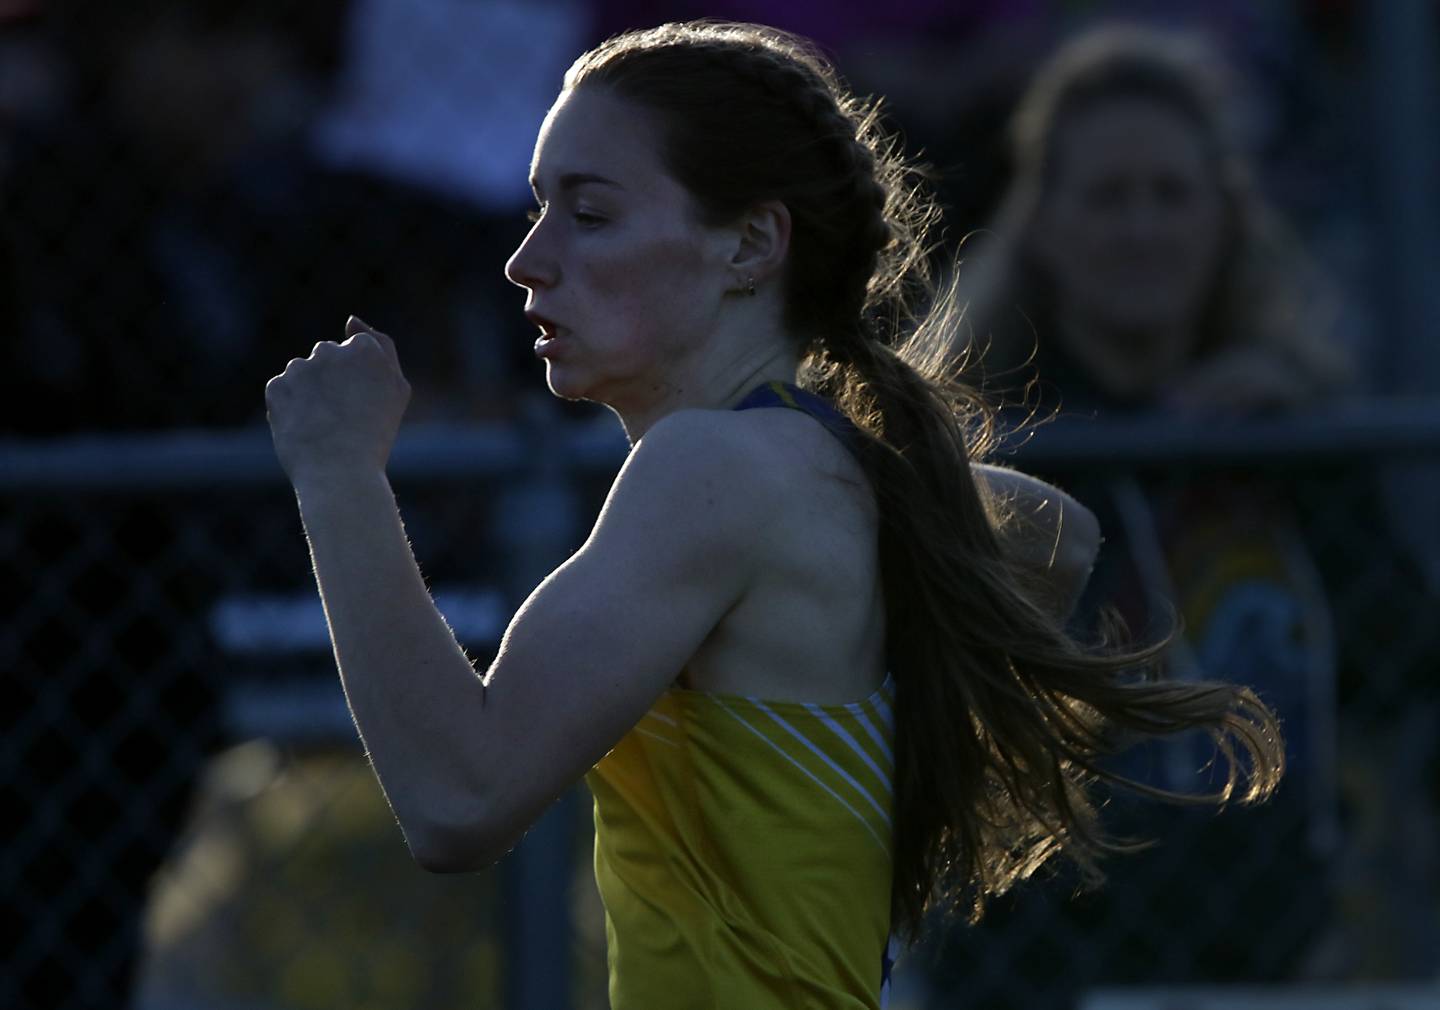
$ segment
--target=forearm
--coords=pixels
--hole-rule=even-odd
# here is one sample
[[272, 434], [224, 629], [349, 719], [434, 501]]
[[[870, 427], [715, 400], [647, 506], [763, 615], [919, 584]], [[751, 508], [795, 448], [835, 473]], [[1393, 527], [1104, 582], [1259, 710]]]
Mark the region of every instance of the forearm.
[[423, 861], [437, 839], [480, 817], [475, 807], [486, 793], [481, 778], [488, 764], [480, 753], [482, 682], [430, 597], [407, 541], [391, 487], [382, 471], [372, 472], [329, 474], [296, 482], [296, 491], [347, 703], [380, 783], [415, 855]]

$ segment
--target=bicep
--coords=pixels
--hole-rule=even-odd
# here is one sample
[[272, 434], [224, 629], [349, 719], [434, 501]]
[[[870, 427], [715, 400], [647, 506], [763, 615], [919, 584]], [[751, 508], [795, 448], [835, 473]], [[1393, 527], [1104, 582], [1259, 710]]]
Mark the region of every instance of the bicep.
[[730, 607], [742, 596], [751, 574], [755, 508], [714, 466], [693, 464], [667, 465], [660, 448], [641, 456], [639, 448], [619, 477], [586, 545], [542, 583], [514, 616], [487, 676], [487, 715], [496, 734], [491, 752], [509, 768], [504, 795], [496, 798], [499, 816], [521, 827], [603, 756], [635, 724], [673, 680]]

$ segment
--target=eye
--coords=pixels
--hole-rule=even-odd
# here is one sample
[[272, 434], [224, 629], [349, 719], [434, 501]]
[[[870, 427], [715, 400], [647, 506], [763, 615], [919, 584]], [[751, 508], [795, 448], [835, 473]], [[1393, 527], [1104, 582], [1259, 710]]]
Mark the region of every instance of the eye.
[[573, 219], [579, 227], [589, 230], [597, 228], [606, 223], [606, 218], [599, 215], [584, 211], [576, 211], [573, 215]]

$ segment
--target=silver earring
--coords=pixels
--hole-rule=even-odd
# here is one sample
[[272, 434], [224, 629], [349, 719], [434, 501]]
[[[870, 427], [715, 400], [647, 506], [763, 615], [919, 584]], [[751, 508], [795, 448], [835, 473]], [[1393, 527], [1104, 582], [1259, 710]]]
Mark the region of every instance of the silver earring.
[[753, 276], [747, 276], [746, 281], [746, 292], [748, 296], [756, 296], [756, 291], [755, 280]]

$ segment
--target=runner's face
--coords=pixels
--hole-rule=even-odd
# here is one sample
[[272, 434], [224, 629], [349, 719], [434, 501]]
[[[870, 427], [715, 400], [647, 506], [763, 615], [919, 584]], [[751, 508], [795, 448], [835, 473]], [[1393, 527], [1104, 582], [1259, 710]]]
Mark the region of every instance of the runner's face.
[[539, 206], [532, 229], [506, 265], [506, 277], [527, 290], [526, 314], [542, 329], [535, 353], [545, 361], [548, 385], [557, 396], [620, 405], [649, 398], [675, 384], [714, 327], [727, 285], [733, 285], [726, 231], [702, 225], [694, 200], [660, 162], [660, 136], [647, 110], [598, 88], [584, 88], [563, 93], [543, 123], [533, 156], [531, 181]]

